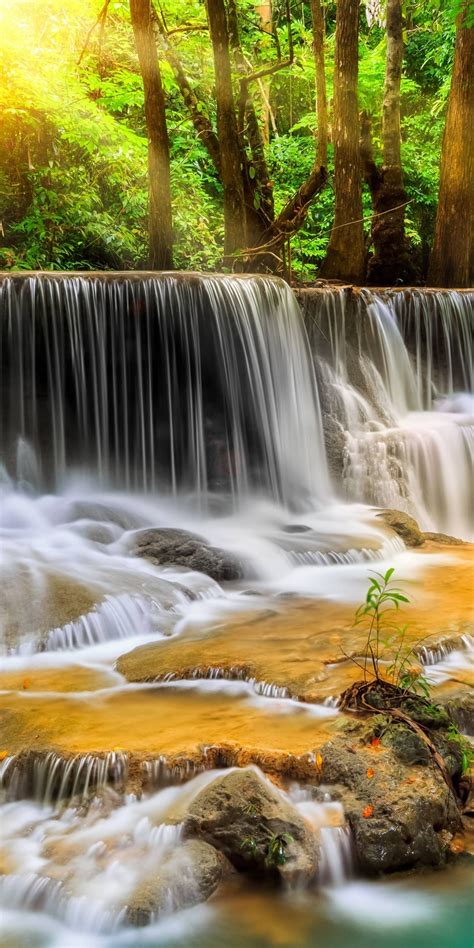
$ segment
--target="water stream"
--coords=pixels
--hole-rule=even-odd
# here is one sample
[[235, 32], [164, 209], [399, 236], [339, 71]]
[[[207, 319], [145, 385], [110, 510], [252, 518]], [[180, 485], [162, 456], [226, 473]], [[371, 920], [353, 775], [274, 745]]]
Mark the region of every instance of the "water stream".
[[[324, 629], [340, 630], [365, 590], [369, 564], [395, 565], [401, 579], [422, 583], [439, 568], [456, 560], [451, 549], [413, 553], [375, 517], [374, 507], [391, 507], [413, 513], [424, 530], [473, 537], [472, 295], [429, 291], [348, 293], [344, 288], [300, 292], [300, 304], [286, 285], [274, 279], [186, 275], [77, 276], [41, 274], [0, 279], [0, 703], [7, 734], [12, 713], [31, 751], [27, 768], [17, 751], [1, 744], [0, 881], [1, 931], [7, 945], [57, 948], [162, 945], [305, 945], [340, 946], [421, 944], [422, 929], [431, 948], [468, 948], [461, 935], [443, 941], [453, 910], [466, 921], [466, 879], [461, 868], [457, 887], [428, 877], [415, 893], [408, 883], [365, 883], [358, 880], [342, 805], [329, 798], [316, 801], [305, 785], [282, 788], [310, 825], [322, 852], [319, 875], [310, 892], [252, 895], [236, 880], [210, 903], [181, 912], [173, 890], [164, 911], [137, 934], [129, 925], [128, 906], [147, 880], [174, 859], [191, 890], [194, 876], [181, 847], [181, 825], [194, 795], [234, 761], [215, 759], [211, 750], [230, 735], [248, 735], [256, 745], [304, 754], [312, 733], [337, 716], [329, 680], [312, 703], [299, 703], [297, 666], [316, 661], [339, 674], [340, 648]], [[186, 530], [240, 568], [233, 579], [212, 578], [194, 567], [161, 564], [133, 554], [143, 530]], [[190, 651], [188, 671], [163, 661], [158, 681], [128, 684], [114, 662], [136, 646], [151, 643]], [[438, 683], [472, 662], [472, 640], [466, 636], [452, 654], [442, 645], [419, 656]], [[319, 617], [309, 639], [293, 641], [284, 624], [288, 607]], [[187, 741], [209, 746], [209, 764], [169, 765]], [[399, 933], [381, 927], [368, 936], [368, 908], [374, 900], [386, 907], [378, 915], [399, 920]], [[242, 649], [255, 626], [261, 639], [242, 658]]]

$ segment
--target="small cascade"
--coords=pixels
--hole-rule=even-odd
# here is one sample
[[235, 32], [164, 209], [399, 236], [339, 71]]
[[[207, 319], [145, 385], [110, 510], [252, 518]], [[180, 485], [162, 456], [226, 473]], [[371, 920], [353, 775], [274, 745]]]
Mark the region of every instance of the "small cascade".
[[[137, 635], [150, 634], [155, 627], [152, 619], [153, 613], [157, 611], [151, 602], [142, 597], [125, 594], [118, 596], [105, 598], [104, 602], [99, 604], [95, 610], [60, 628], [50, 631], [41, 645], [41, 650], [50, 651], [79, 649], [117, 639], [127, 639]], [[23, 645], [21, 651], [26, 652]]]
[[0, 325], [3, 384], [0, 428], [6, 467], [23, 481], [29, 464], [17, 460], [17, 445], [31, 445], [38, 462], [33, 481], [55, 486], [61, 483], [72, 468], [88, 471], [103, 485], [152, 492], [194, 491], [203, 504], [210, 490], [231, 494], [235, 500], [256, 489], [292, 505], [327, 495], [328, 485], [317, 389], [303, 322], [293, 295], [283, 282], [267, 278], [165, 275], [110, 279], [42, 276], [4, 279], [0, 284]]
[[415, 515], [425, 530], [440, 531], [467, 538], [472, 535], [474, 442], [473, 392], [473, 294], [444, 291], [359, 291], [333, 289], [300, 293], [315, 357], [321, 393], [326, 441], [331, 471], [346, 497], [376, 506], [398, 508]]
[[354, 865], [351, 830], [345, 819], [344, 809], [338, 801], [332, 801], [330, 796], [327, 792], [322, 802], [314, 801], [311, 790], [295, 785], [290, 788], [289, 794], [290, 798], [305, 819], [312, 826], [316, 833], [319, 841], [320, 855], [318, 874], [318, 880], [321, 885], [335, 886], [345, 884], [354, 874]]
[[2, 762], [0, 774], [0, 793], [7, 800], [33, 799], [44, 805], [52, 805], [64, 800], [84, 800], [108, 787], [124, 793], [128, 772], [128, 760], [125, 754], [117, 752], [111, 752], [102, 756], [90, 754], [66, 758], [53, 751], [45, 755], [39, 753], [31, 752], [18, 758], [11, 756]]

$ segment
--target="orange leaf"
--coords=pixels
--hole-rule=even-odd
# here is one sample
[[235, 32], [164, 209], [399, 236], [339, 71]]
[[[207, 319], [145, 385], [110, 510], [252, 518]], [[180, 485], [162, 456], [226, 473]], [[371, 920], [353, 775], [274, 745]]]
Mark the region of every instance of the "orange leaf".
[[380, 738], [374, 737], [370, 742], [371, 746], [374, 747], [378, 747], [381, 745], [381, 741]]
[[369, 779], [373, 778], [375, 774], [375, 772], [370, 766], [367, 770], [366, 774]]
[[31, 683], [31, 678], [27, 677], [23, 679], [22, 686], [23, 689], [28, 689]]
[[373, 806], [371, 805], [367, 805], [364, 809], [361, 815], [365, 818], [370, 818], [373, 814]]
[[9, 755], [8, 751], [7, 750], [4, 750], [0, 751], [0, 761], [2, 761], [6, 759]]
[[318, 769], [322, 769], [323, 763], [323, 758], [321, 754], [321, 753], [318, 752], [316, 756], [316, 764]]

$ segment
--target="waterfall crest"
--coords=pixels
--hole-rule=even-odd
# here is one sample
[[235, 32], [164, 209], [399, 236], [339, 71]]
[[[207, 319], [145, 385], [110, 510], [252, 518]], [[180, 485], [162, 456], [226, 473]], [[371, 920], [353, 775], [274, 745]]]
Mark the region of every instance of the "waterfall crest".
[[210, 491], [227, 492], [237, 499], [257, 489], [288, 505], [323, 498], [329, 490], [317, 388], [303, 321], [292, 293], [282, 281], [260, 277], [237, 279], [233, 277], [159, 274], [127, 277], [35, 276], [4, 280], [0, 287], [0, 325], [4, 387], [2, 409], [4, 460], [11, 476], [56, 487], [71, 469], [83, 468], [103, 485], [143, 491], [194, 492], [202, 501]]

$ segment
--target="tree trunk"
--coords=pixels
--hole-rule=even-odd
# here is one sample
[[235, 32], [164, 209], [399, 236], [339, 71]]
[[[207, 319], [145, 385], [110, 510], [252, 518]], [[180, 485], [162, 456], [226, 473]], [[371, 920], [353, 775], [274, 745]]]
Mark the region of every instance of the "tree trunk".
[[323, 11], [320, 0], [311, 0], [311, 9], [313, 36], [313, 45], [315, 66], [317, 129], [316, 163], [321, 168], [327, 168], [328, 158], [328, 115], [325, 70], [325, 57], [324, 50], [325, 28]]
[[198, 98], [187, 76], [179, 58], [169, 41], [163, 22], [152, 3], [153, 18], [158, 43], [172, 70], [177, 84], [189, 113], [197, 134], [200, 139], [205, 146], [217, 172], [220, 176], [220, 151], [218, 138], [214, 131], [210, 120], [203, 110], [203, 104]]
[[224, 259], [227, 265], [232, 265], [234, 253], [246, 247], [245, 209], [240, 148], [232, 85], [229, 45], [229, 34], [224, 0], [206, 0], [207, 13], [213, 50], [215, 73], [215, 85], [217, 108], [217, 123], [221, 160], [221, 177], [224, 195], [224, 221], [225, 227], [224, 250]]
[[387, 0], [386, 17], [387, 47], [383, 107], [382, 143], [383, 147], [383, 165], [371, 188], [374, 217], [372, 223], [372, 239], [374, 250], [368, 266], [368, 278], [371, 283], [382, 285], [411, 282], [415, 274], [409, 246], [405, 236], [405, 213], [406, 193], [404, 188], [401, 158], [400, 93], [404, 47], [403, 37], [402, 0]]
[[[249, 71], [241, 48], [236, 0], [228, 0], [228, 19], [229, 41], [233, 54], [236, 70], [240, 78], [238, 106], [238, 126], [245, 208], [247, 246], [259, 246], [266, 230], [274, 219], [273, 190], [269, 183], [270, 179], [265, 153], [264, 143], [249, 84], [244, 80]], [[250, 157], [247, 153], [246, 146], [248, 142]]]
[[[270, 81], [262, 80], [261, 86], [262, 102], [263, 123], [262, 130], [262, 137], [265, 145], [268, 145], [270, 137]], [[273, 31], [272, 16], [272, 5], [271, 0], [259, 0], [256, 5], [261, 30], [271, 35]]]
[[474, 60], [474, 27], [465, 25], [469, 3], [465, 0], [457, 22], [455, 53], [442, 150], [439, 198], [433, 249], [431, 256], [428, 280], [432, 286], [461, 287], [473, 286], [474, 281], [473, 221], [474, 217], [474, 81], [472, 67]]
[[363, 281], [365, 267], [364, 262], [365, 254], [362, 218], [361, 171], [360, 162], [358, 98], [357, 92], [358, 76], [358, 44], [359, 0], [337, 0], [334, 88], [334, 117], [333, 126], [335, 170], [334, 174], [335, 194], [335, 217], [326, 257], [321, 268], [320, 275], [328, 279], [336, 278], [344, 281], [358, 283]]
[[150, 0], [130, 0], [130, 12], [144, 90], [145, 114], [148, 142], [149, 210], [148, 222], [149, 236], [149, 267], [162, 270], [173, 269], [173, 247], [169, 145], [164, 96], [152, 25], [152, 13]]

